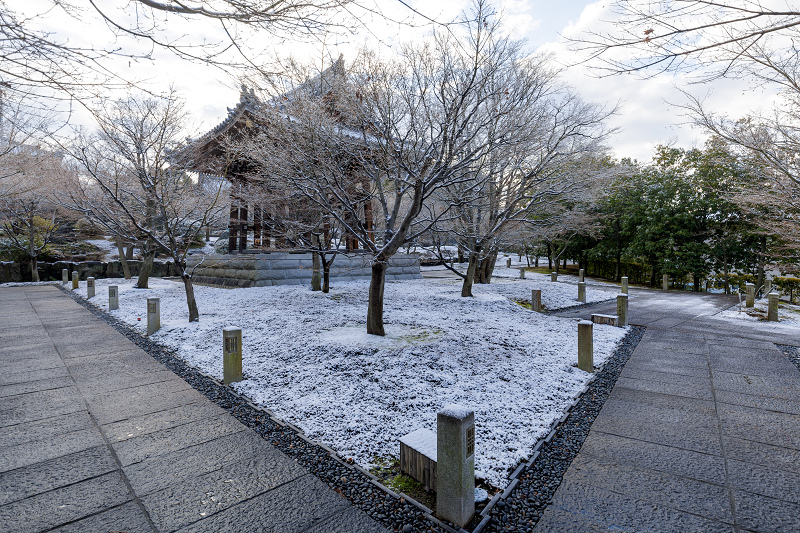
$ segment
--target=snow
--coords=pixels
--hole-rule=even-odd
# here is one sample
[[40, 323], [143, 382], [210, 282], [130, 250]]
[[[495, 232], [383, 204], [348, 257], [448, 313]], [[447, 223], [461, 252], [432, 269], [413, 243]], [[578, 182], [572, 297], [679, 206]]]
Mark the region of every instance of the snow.
[[95, 246], [101, 250], [105, 255], [99, 260], [104, 261], [109, 261], [112, 256], [118, 256], [118, 250], [116, 244], [112, 242], [105, 238], [101, 239], [93, 239], [84, 241]]
[[437, 434], [427, 429], [422, 428], [414, 431], [398, 439], [402, 443], [434, 461], [437, 461]]
[[[190, 323], [182, 283], [152, 277], [149, 290], [134, 289], [134, 280], [97, 279], [97, 295], [91, 302], [108, 311], [107, 285], [118, 285], [120, 309], [109, 312], [144, 334], [146, 329], [146, 297], [160, 297], [162, 327], [150, 338], [176, 352], [181, 358], [206, 373], [222, 379], [222, 328], [237, 325], [243, 329], [243, 368], [246, 380], [233, 384], [234, 389], [305, 431], [308, 436], [369, 468], [379, 458], [399, 455], [398, 438], [420, 428], [435, 431], [437, 411], [452, 403], [475, 409], [476, 439], [476, 476], [498, 487], [506, 486], [509, 471], [530, 455], [537, 440], [544, 437], [574, 396], [584, 387], [591, 375], [577, 369], [577, 321], [534, 313], [509, 300], [507, 295], [528, 294], [536, 280], [503, 281], [474, 287], [475, 298], [460, 298], [460, 284], [454, 280], [421, 279], [386, 283], [384, 300], [387, 337], [366, 335], [367, 281], [335, 282], [329, 295], [301, 286], [228, 289], [195, 286], [201, 321]], [[601, 367], [628, 329], [594, 325], [594, 364]], [[543, 282], [543, 301], [549, 308], [577, 303], [575, 285]], [[77, 291], [86, 298], [85, 282]]]
[[451, 404], [442, 408], [438, 413], [450, 418], [463, 419], [467, 418], [471, 414], [473, 413], [473, 410], [463, 406], [455, 404]]
[[745, 308], [743, 300], [741, 306], [737, 304], [717, 314], [712, 316], [712, 318], [725, 321], [730, 323], [755, 322], [760, 322], [759, 327], [767, 331], [783, 332], [789, 334], [800, 334], [800, 306], [787, 303], [783, 301], [779, 302], [778, 313], [779, 322], [770, 322], [766, 321], [768, 300], [765, 298], [755, 300], [753, 308]]

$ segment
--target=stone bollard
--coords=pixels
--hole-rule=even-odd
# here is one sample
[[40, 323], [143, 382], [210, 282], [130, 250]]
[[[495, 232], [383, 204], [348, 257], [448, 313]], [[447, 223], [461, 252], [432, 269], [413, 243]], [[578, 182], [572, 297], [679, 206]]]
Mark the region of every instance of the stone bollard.
[[768, 294], [772, 292], [772, 280], [768, 279], [767, 278], [764, 282], [764, 294], [768, 295]]
[[520, 268], [520, 279], [525, 279], [525, 268]]
[[665, 291], [669, 290], [669, 274], [663, 274], [662, 279], [662, 289]]
[[69, 274], [68, 269], [62, 269], [62, 284], [65, 285], [69, 282]]
[[593, 373], [593, 324], [591, 321], [581, 320], [578, 324], [578, 368], [589, 373]]
[[152, 298], [147, 298], [147, 335], [150, 335], [159, 329], [160, 329], [160, 299], [154, 297]]
[[72, 289], [74, 290], [79, 288], [79, 275], [77, 271], [72, 271]]
[[551, 272], [551, 282], [557, 282], [558, 276], [559, 275], [555, 272]]
[[779, 321], [778, 316], [778, 308], [779, 294], [776, 292], [771, 292], [767, 294], [768, 298], [768, 321]]
[[618, 324], [621, 328], [628, 325], [628, 294], [618, 294], [617, 297], [617, 308]]
[[242, 332], [241, 328], [231, 327], [225, 327], [223, 330], [223, 383], [227, 385], [233, 382], [237, 382], [242, 380]]
[[584, 282], [585, 280], [585, 270], [583, 269], [579, 269], [579, 282]]
[[755, 285], [751, 283], [746, 283], [745, 287], [746, 289], [746, 298], [745, 307], [754, 307], [755, 293]]
[[506, 263], [507, 267], [507, 268], [511, 268], [511, 258], [508, 258]]
[[584, 282], [579, 282], [578, 285], [578, 301], [585, 303], [586, 303], [586, 283]]
[[87, 277], [87, 299], [93, 298], [95, 295], [95, 278], [93, 277]]
[[436, 509], [438, 518], [451, 522], [460, 528], [466, 526], [474, 514], [475, 506], [474, 497], [475, 483], [474, 474], [475, 440], [474, 411], [457, 405], [448, 405], [437, 413], [437, 502]]
[[626, 294], [628, 294], [628, 277], [621, 277], [621, 293]]
[[537, 289], [532, 290], [531, 307], [533, 311], [538, 312], [542, 312], [541, 295], [541, 290]]
[[115, 310], [119, 309], [119, 297], [118, 286], [109, 286], [108, 288], [109, 306], [109, 310]]

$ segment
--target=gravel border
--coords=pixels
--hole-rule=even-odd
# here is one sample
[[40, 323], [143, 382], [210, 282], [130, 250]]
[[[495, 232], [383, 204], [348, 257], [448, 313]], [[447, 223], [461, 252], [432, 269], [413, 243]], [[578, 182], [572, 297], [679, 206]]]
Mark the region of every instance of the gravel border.
[[776, 345], [787, 357], [793, 363], [800, 369], [800, 347], [796, 346], [777, 344]]
[[[216, 379], [187, 364], [173, 352], [149, 340], [127, 324], [112, 316], [62, 285], [58, 284], [59, 289], [126, 337], [197, 390], [307, 469], [374, 519], [389, 529], [406, 533], [425, 532], [465, 533], [465, 529], [458, 529], [435, 518], [432, 511], [405, 494], [397, 494], [379, 483], [376, 477], [352, 462], [339, 457], [331, 448], [307, 439], [301, 429], [277, 418], [271, 411], [257, 406]], [[614, 353], [586, 387], [578, 394], [561, 419], [554, 422], [552, 432], [538, 442], [529, 461], [520, 464], [512, 475], [508, 487], [496, 494], [470, 524], [473, 533], [484, 531], [531, 531], [558, 487], [563, 475], [580, 448], [622, 369], [644, 333], [645, 328], [633, 326]]]

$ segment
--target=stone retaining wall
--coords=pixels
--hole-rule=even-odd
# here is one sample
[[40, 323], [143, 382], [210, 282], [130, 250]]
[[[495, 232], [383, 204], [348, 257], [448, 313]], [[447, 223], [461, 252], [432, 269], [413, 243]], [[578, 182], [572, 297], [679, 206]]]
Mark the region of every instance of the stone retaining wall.
[[[236, 287], [251, 287], [310, 284], [312, 272], [312, 255], [308, 253], [273, 252], [274, 253], [224, 255], [213, 254], [204, 257], [190, 255], [187, 259], [187, 268], [196, 267], [193, 278], [195, 282], [219, 286]], [[346, 281], [361, 279], [369, 279], [371, 275], [370, 255], [357, 255], [347, 256], [340, 254], [333, 261], [330, 274], [331, 280]], [[386, 274], [386, 281], [421, 278], [418, 256], [399, 254], [390, 259]]]
[[[62, 269], [66, 268], [70, 273], [70, 280], [72, 271], [78, 271], [81, 280], [85, 280], [89, 275], [98, 279], [105, 278], [123, 278], [123, 270], [120, 261], [101, 262], [97, 261], [69, 262], [64, 261], [50, 263], [38, 262], [40, 281], [62, 280]], [[11, 262], [0, 262], [0, 283], [13, 282], [31, 282], [30, 265]], [[172, 262], [154, 261], [152, 277], [166, 277], [179, 275]], [[128, 263], [133, 277], [138, 276], [142, 261], [129, 259]]]

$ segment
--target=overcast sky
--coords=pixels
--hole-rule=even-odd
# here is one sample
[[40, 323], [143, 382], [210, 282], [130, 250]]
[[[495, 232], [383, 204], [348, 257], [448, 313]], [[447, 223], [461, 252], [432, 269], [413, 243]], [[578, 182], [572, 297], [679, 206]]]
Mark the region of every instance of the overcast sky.
[[[725, 81], [699, 86], [689, 85], [683, 76], [665, 76], [644, 80], [629, 75], [605, 78], [594, 77], [583, 65], [565, 69], [563, 76], [587, 100], [612, 107], [619, 103], [619, 113], [611, 123], [620, 130], [609, 142], [614, 156], [635, 158], [642, 162], [650, 161], [654, 145], [671, 143], [681, 147], [701, 146], [705, 136], [684, 124], [686, 120], [675, 105], [686, 101], [679, 89], [688, 90], [697, 96], [705, 96], [710, 108], [736, 117], [772, 101], [773, 96], [742, 81]], [[239, 99], [238, 82], [219, 70], [183, 60], [163, 51], [155, 50], [152, 61], [120, 60], [116, 67], [140, 79], [149, 79], [148, 86], [160, 91], [172, 84], [186, 100], [194, 122], [193, 134], [202, 133], [220, 122]], [[607, 9], [608, 0], [589, 2], [585, 0], [507, 0], [499, 4], [506, 17], [506, 24], [515, 37], [527, 39], [532, 50], [545, 50], [553, 53], [559, 62], [570, 65], [576, 57], [566, 49], [562, 35], [577, 37], [588, 28], [597, 29], [613, 16]], [[412, 20], [422, 25], [415, 29], [372, 16], [363, 20], [368, 30], [355, 35], [331, 35], [312, 43], [280, 42], [271, 47], [281, 53], [291, 53], [297, 57], [337, 57], [340, 52], [351, 57], [364, 42], [374, 46], [389, 46], [399, 41], [423, 37], [431, 28], [422, 26], [424, 19], [414, 15]], [[54, 13], [48, 20], [48, 28], [74, 43], [104, 38], [104, 25], [88, 10], [83, 22], [91, 26], [90, 30], [71, 19]], [[423, 15], [439, 21], [453, 20], [471, 4], [470, 0], [408, 0], [407, 4]], [[391, 19], [407, 19], [414, 14], [397, 0], [374, 0]], [[168, 28], [176, 34], [198, 35], [215, 31], [210, 26], [194, 22], [181, 28], [172, 22]], [[32, 5], [48, 0], [30, 0]], [[122, 40], [120, 46], [134, 46]]]

